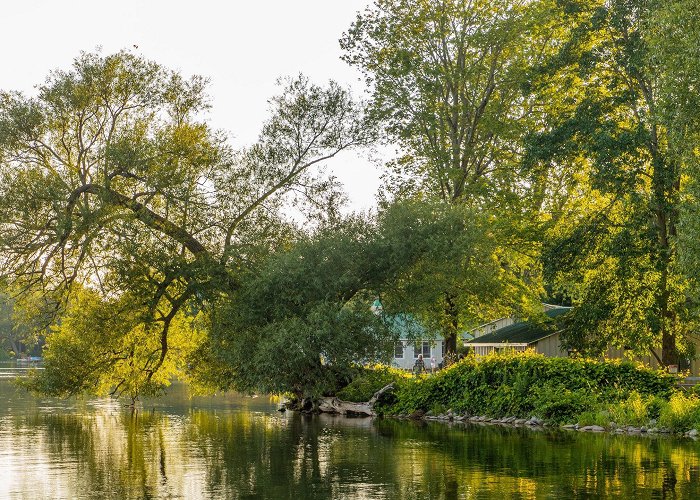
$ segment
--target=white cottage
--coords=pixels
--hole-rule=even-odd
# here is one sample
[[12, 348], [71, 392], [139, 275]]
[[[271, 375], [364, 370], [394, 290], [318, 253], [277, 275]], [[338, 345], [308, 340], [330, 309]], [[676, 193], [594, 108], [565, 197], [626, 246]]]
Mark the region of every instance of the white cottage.
[[431, 361], [434, 361], [436, 369], [442, 363], [444, 355], [444, 341], [441, 337], [436, 339], [426, 340], [420, 339], [416, 341], [408, 339], [399, 340], [395, 344], [394, 356], [392, 362], [392, 366], [408, 370], [412, 369], [420, 354], [424, 360], [426, 369], [431, 370]]
[[[386, 317], [391, 324], [391, 328], [397, 333], [399, 340], [395, 342], [392, 366], [410, 371], [414, 366], [417, 359], [422, 355], [426, 369], [430, 370], [433, 365], [436, 369], [442, 364], [445, 353], [445, 343], [444, 338], [441, 334], [428, 331], [413, 315], [402, 313]], [[383, 310], [380, 301], [376, 299], [371, 309], [378, 314]], [[462, 336], [463, 341], [472, 338], [470, 334], [465, 332]]]

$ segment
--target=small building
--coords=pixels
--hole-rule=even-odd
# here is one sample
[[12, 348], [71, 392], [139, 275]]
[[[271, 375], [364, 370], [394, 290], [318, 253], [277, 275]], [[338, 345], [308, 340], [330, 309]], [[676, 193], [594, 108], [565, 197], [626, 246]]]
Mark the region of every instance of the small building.
[[[464, 343], [464, 345], [470, 347], [476, 355], [484, 355], [494, 352], [506, 350], [522, 351], [530, 349], [550, 357], [567, 357], [568, 353], [562, 350], [558, 332], [553, 321], [537, 322], [517, 322], [511, 321], [510, 323], [486, 333]], [[566, 307], [547, 307], [544, 314], [551, 320], [568, 312], [572, 308]]]
[[[503, 351], [523, 351], [530, 349], [549, 357], [569, 357], [572, 353], [561, 346], [561, 330], [557, 330], [555, 321], [546, 321], [544, 322], [515, 322], [474, 339], [465, 341], [464, 345], [471, 348], [477, 356]], [[652, 368], [658, 368], [659, 364], [655, 356], [651, 354], [640, 356], [629, 356], [629, 350], [609, 347], [602, 359], [629, 359], [637, 361]], [[682, 371], [687, 371], [693, 376], [700, 376], [700, 360], [694, 359], [692, 360], [681, 360], [681, 364], [678, 368]], [[553, 319], [567, 312], [572, 308], [564, 307], [550, 307], [545, 309], [545, 315]], [[700, 339], [698, 339], [696, 349], [700, 354]], [[656, 353], [660, 358], [660, 349]]]
[[394, 348], [394, 355], [392, 361], [392, 366], [399, 368], [408, 370], [412, 369], [420, 354], [424, 360], [426, 369], [431, 370], [431, 362], [434, 358], [436, 368], [440, 366], [444, 357], [444, 339], [441, 337], [434, 339], [421, 339], [417, 340], [403, 339], [396, 342]]
[[[413, 315], [401, 313], [388, 317], [392, 329], [399, 339], [394, 345], [394, 353], [391, 366], [407, 370], [411, 370], [419, 356], [422, 355], [427, 370], [431, 370], [431, 364], [434, 360], [435, 368], [441, 366], [445, 353], [445, 340], [441, 334], [428, 331]], [[462, 336], [462, 341], [472, 338], [471, 334], [464, 332]], [[376, 301], [372, 308], [379, 309]]]

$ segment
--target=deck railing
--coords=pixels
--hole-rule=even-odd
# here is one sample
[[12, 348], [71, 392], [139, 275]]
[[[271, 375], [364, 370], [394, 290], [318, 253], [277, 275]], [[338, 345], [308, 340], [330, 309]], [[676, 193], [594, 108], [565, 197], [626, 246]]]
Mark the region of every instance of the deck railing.
[[527, 343], [505, 343], [467, 343], [466, 345], [474, 350], [474, 353], [478, 356], [482, 356], [490, 354], [494, 352], [524, 352], [528, 347]]

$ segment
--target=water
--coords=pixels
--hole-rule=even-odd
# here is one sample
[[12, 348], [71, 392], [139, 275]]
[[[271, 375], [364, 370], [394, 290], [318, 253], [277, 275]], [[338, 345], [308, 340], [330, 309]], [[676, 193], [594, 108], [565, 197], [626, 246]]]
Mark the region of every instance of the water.
[[447, 425], [279, 413], [267, 397], [252, 398], [233, 395], [189, 399], [184, 385], [177, 385], [162, 400], [146, 402], [136, 414], [115, 401], [100, 399], [77, 401], [37, 399], [12, 386], [6, 369], [0, 380], [0, 498], [121, 498], [291, 498], [298, 499], [331, 498], [367, 499], [380, 498], [430, 499], [631, 498], [700, 498], [700, 442], [679, 439], [601, 435], [470, 425]]

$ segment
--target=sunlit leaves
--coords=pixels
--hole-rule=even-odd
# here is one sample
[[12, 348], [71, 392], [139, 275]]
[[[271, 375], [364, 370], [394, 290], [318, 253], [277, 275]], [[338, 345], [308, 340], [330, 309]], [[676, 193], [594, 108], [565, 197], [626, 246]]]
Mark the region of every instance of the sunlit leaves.
[[[636, 353], [660, 347], [664, 364], [677, 364], [677, 350], [693, 355], [684, 346], [695, 327], [688, 294], [692, 290], [678, 265], [691, 257], [684, 250], [679, 253], [678, 238], [690, 242], [680, 221], [681, 199], [690, 200], [685, 179], [694, 178], [692, 157], [684, 143], [693, 132], [687, 126], [696, 109], [677, 114], [686, 102], [670, 83], [688, 73], [678, 68], [676, 49], [668, 42], [679, 33], [668, 26], [669, 14], [677, 10], [678, 2], [637, 1], [591, 3], [566, 4], [561, 12], [572, 24], [560, 53], [544, 66], [538, 79], [540, 91], [560, 93], [548, 112], [551, 125], [529, 139], [528, 161], [556, 163], [563, 169], [580, 167], [586, 175], [575, 178], [570, 190], [573, 195], [549, 236], [544, 259], [554, 287], [576, 305], [566, 337], [570, 345], [599, 355], [609, 345], [630, 345]], [[658, 23], [666, 23], [670, 34], [666, 38]]]
[[[123, 50], [113, 55], [82, 53], [69, 70], [53, 72], [32, 99], [12, 92], [0, 95], [0, 273], [16, 294], [48, 296], [46, 323], [56, 326], [50, 337], [44, 391], [62, 394], [113, 387], [133, 396], [163, 384], [175, 373], [183, 374], [183, 354], [175, 348], [181, 325], [204, 313], [218, 298], [236, 293], [240, 273], [275, 246], [287, 243], [296, 229], [286, 213], [292, 204], [301, 211], [312, 205], [311, 215], [332, 212], [339, 197], [336, 183], [320, 174], [320, 165], [341, 151], [367, 143], [372, 129], [362, 125], [362, 110], [345, 90], [332, 82], [325, 86], [314, 85], [302, 76], [284, 82], [281, 93], [270, 101], [270, 116], [257, 143], [240, 152], [231, 151], [223, 133], [211, 129], [203, 117], [209, 106], [205, 79], [196, 76], [189, 78]], [[74, 390], [53, 375], [64, 369], [69, 372]], [[74, 305], [91, 297], [81, 310]]]

